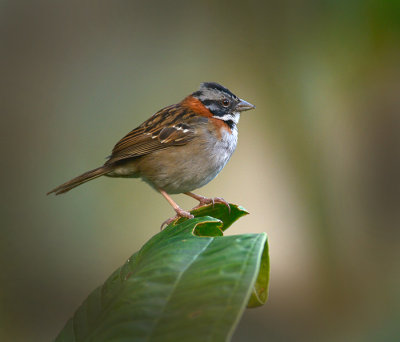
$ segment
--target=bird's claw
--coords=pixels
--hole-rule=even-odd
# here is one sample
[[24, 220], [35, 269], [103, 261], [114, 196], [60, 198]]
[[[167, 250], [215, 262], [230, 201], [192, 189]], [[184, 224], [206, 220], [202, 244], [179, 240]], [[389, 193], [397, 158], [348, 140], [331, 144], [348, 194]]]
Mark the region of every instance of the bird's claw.
[[215, 203], [219, 203], [224, 205], [228, 207], [229, 213], [229, 214], [231, 213], [231, 209], [229, 203], [225, 200], [222, 198], [218, 197], [212, 198], [208, 198], [204, 197], [200, 199], [199, 200], [199, 204], [195, 207], [192, 209], [197, 209], [203, 206], [210, 204], [212, 204], [213, 208], [214, 208]]
[[168, 225], [182, 217], [190, 219], [194, 218], [194, 216], [189, 212], [185, 211], [180, 208], [175, 209], [175, 210], [177, 214], [174, 216], [168, 219], [163, 222], [160, 228], [160, 230], [163, 230], [164, 227]]

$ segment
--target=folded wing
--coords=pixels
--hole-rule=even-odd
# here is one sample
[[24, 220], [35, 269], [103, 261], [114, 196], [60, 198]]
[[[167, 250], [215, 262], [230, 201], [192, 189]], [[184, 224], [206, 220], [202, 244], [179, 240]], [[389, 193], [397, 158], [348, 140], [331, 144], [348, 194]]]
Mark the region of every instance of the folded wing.
[[194, 114], [189, 112], [185, 111], [180, 107], [174, 105], [164, 108], [155, 114], [141, 125], [129, 133], [116, 144], [109, 159], [106, 164], [114, 163], [121, 160], [142, 156], [171, 146], [184, 145], [193, 139], [195, 135], [195, 130], [191, 125], [187, 123]]

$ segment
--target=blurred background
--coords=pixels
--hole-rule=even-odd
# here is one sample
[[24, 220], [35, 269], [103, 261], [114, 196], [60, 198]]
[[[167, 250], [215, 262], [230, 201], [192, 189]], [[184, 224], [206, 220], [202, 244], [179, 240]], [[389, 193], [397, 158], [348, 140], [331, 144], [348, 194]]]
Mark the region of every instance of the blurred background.
[[[79, 174], [102, 164], [117, 140], [162, 107], [179, 101], [205, 81], [217, 81], [258, 107], [241, 117], [238, 149], [225, 169], [214, 181], [197, 192], [207, 196], [221, 196], [248, 209], [252, 213], [233, 226], [228, 233], [268, 232], [271, 260], [270, 299], [264, 307], [246, 311], [233, 337], [234, 341], [400, 341], [400, 1], [205, 1], [158, 1], [112, 1], [100, 3], [35, 1], [0, 1], [1, 51], [1, 121], [2, 177], [0, 252], [0, 341], [51, 341], [89, 293], [159, 230], [159, 224], [174, 213], [165, 199], [139, 180], [101, 178], [62, 196], [45, 196], [46, 191]], [[185, 209], [197, 203], [179, 194], [173, 198]]]

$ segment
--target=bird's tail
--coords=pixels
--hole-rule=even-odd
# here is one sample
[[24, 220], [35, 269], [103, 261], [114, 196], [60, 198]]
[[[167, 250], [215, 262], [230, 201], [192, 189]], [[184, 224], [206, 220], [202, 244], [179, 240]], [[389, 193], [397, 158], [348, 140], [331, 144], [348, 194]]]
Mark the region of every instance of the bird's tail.
[[79, 176], [74, 178], [68, 182], [64, 183], [47, 193], [47, 195], [54, 193], [57, 195], [68, 192], [70, 190], [84, 183], [101, 176], [111, 171], [113, 169], [109, 166], [105, 166], [105, 165], [86, 172]]

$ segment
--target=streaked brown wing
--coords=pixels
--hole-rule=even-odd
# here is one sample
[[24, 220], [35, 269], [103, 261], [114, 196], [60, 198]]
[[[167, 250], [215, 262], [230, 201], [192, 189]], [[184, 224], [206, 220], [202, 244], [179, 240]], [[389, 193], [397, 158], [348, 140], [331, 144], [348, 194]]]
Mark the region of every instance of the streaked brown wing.
[[195, 130], [189, 125], [183, 122], [188, 120], [195, 115], [194, 113], [186, 111], [177, 105], [172, 105], [161, 110], [155, 114], [141, 125], [129, 133], [118, 142], [113, 149], [112, 153], [107, 163], [113, 163], [124, 159], [146, 155], [155, 151], [166, 148], [170, 146], [183, 145], [192, 140], [195, 134]]

